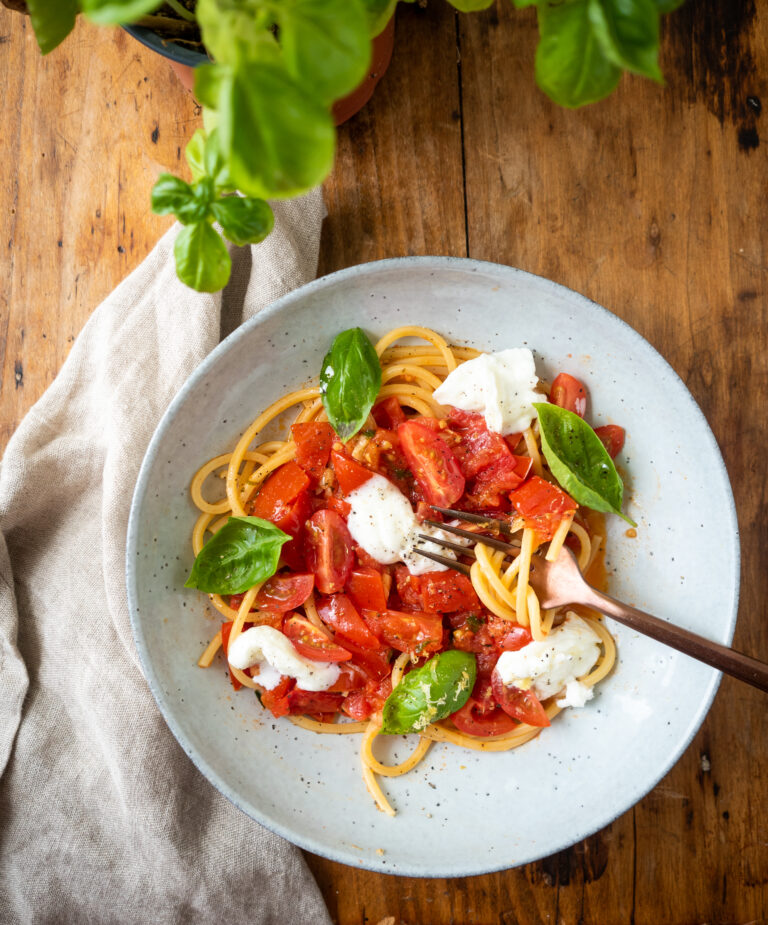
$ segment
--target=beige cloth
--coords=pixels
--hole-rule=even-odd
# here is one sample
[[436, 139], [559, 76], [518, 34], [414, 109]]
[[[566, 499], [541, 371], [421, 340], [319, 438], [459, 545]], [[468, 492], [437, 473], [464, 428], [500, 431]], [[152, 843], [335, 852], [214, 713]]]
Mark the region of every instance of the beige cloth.
[[201, 776], [167, 729], [142, 675], [130, 628], [124, 577], [125, 538], [130, 502], [142, 457], [159, 418], [185, 379], [227, 332], [278, 297], [315, 276], [323, 208], [319, 191], [302, 199], [276, 205], [276, 231], [260, 246], [233, 251], [233, 277], [224, 295], [198, 295], [177, 282], [171, 254], [177, 227], [165, 235], [142, 265], [98, 308], [77, 340], [59, 376], [27, 416], [9, 443], [0, 474], [0, 920], [5, 925], [17, 923], [223, 923], [328, 924], [330, 920], [317, 888], [298, 850], [240, 813]]

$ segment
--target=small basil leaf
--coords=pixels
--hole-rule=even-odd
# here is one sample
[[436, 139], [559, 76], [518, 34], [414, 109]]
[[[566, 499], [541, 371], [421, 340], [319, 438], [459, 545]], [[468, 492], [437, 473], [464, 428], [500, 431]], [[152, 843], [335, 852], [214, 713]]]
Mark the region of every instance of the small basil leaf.
[[221, 150], [218, 129], [214, 129], [207, 134], [203, 155], [205, 172], [212, 180], [217, 191], [232, 191], [234, 188]]
[[268, 203], [260, 199], [233, 196], [220, 199], [212, 204], [211, 209], [214, 216], [221, 226], [224, 234], [228, 239], [237, 245], [255, 244], [260, 242], [272, 231], [274, 223], [274, 215]]
[[384, 704], [382, 734], [399, 734], [423, 731], [427, 725], [451, 715], [463, 706], [469, 698], [476, 680], [476, 660], [473, 654], [458, 650], [450, 650], [435, 656], [422, 667], [407, 674], [389, 696]]
[[185, 151], [185, 157], [190, 168], [194, 180], [199, 180], [206, 174], [204, 154], [205, 156], [206, 132], [202, 129], [197, 129], [187, 144]]
[[91, 21], [103, 25], [129, 23], [137, 20], [161, 6], [161, 0], [80, 0], [81, 8]]
[[535, 64], [536, 79], [539, 86], [554, 102], [565, 107], [574, 108], [602, 99], [614, 90], [620, 78], [621, 70], [607, 58], [595, 35], [588, 16], [588, 0], [574, 0], [554, 7], [545, 2], [537, 6], [540, 40], [536, 53]]
[[234, 183], [245, 194], [260, 198], [286, 198], [304, 193], [324, 179], [332, 167], [336, 137], [333, 121], [327, 108], [306, 94], [304, 87], [294, 80], [279, 61], [250, 61], [223, 77], [218, 101], [220, 142]]
[[663, 81], [658, 62], [659, 46], [659, 12], [653, 0], [589, 0], [588, 16], [595, 36], [607, 58], [616, 65], [658, 81]]
[[232, 518], [205, 544], [196, 558], [185, 587], [196, 588], [207, 593], [236, 594], [244, 592], [275, 574], [283, 544], [292, 538], [269, 522], [260, 518], [247, 516]]
[[340, 333], [335, 339], [330, 350], [324, 358], [320, 375], [320, 386], [322, 401], [330, 422], [339, 437], [345, 442], [361, 429], [368, 416], [380, 389], [382, 376], [381, 365], [375, 350], [365, 333], [358, 327]]
[[366, 11], [361, 0], [282, 0], [274, 9], [279, 30], [280, 44], [283, 50], [288, 71], [313, 96], [325, 104], [330, 103], [355, 89], [365, 77], [371, 58], [371, 42]]
[[77, 0], [27, 0], [27, 7], [37, 43], [43, 55], [47, 54], [60, 44], [74, 28], [78, 5]]
[[202, 221], [209, 215], [209, 203], [213, 193], [211, 181], [204, 177], [192, 186], [179, 178], [169, 174], [161, 174], [152, 190], [151, 201], [152, 210], [157, 214], [175, 213], [181, 223], [187, 225]]
[[225, 244], [218, 233], [205, 221], [183, 227], [176, 239], [174, 247], [177, 275], [182, 282], [196, 291], [209, 292], [217, 291], [225, 286], [231, 273], [231, 260]]
[[621, 511], [623, 496], [623, 483], [607, 450], [593, 429], [577, 414], [555, 405], [547, 403], [533, 403], [538, 413], [543, 452], [552, 473], [565, 491], [578, 503], [597, 511], [615, 513], [633, 526], [637, 525]]

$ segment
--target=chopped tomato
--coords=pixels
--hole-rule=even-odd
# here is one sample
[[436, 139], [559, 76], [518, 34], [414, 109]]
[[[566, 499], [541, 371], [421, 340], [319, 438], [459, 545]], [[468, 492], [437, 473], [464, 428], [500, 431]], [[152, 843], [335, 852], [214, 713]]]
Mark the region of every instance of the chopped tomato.
[[332, 495], [326, 499], [322, 499], [322, 503], [317, 508], [326, 508], [334, 511], [340, 515], [345, 521], [351, 512], [351, 505], [340, 497], [335, 495]]
[[541, 541], [549, 540], [563, 518], [568, 514], [577, 509], [577, 503], [558, 487], [538, 476], [532, 476], [526, 483], [512, 493], [510, 497], [513, 505], [524, 519], [526, 526], [534, 528]]
[[352, 693], [347, 697], [342, 705], [342, 711], [357, 721], [368, 720], [372, 714], [380, 713], [386, 700], [392, 691], [391, 679], [387, 677], [378, 683], [369, 682], [363, 690]]
[[283, 621], [283, 632], [288, 637], [299, 654], [311, 660], [330, 662], [339, 662], [351, 659], [353, 655], [304, 618], [294, 615]]
[[[228, 621], [223, 623], [221, 629], [222, 649], [226, 660], [228, 650], [229, 638], [233, 623]], [[242, 687], [242, 684], [234, 675], [230, 666], [228, 665], [229, 674], [231, 683], [234, 690], [237, 691]]]
[[419, 576], [413, 575], [405, 565], [397, 564], [395, 567], [395, 579], [398, 596], [402, 605], [408, 609], [419, 610], [424, 610]]
[[453, 449], [465, 479], [472, 479], [480, 472], [501, 458], [511, 455], [510, 448], [502, 435], [490, 431], [482, 414], [462, 411], [452, 407], [449, 412], [450, 427], [460, 436], [460, 443]]
[[532, 640], [532, 635], [528, 628], [516, 624], [512, 624], [512, 628], [497, 642], [497, 647], [503, 651], [516, 651], [529, 644]]
[[586, 412], [587, 394], [584, 386], [578, 379], [566, 373], [560, 373], [555, 379], [550, 390], [549, 401], [554, 404], [573, 412], [583, 418]]
[[290, 715], [309, 714], [335, 714], [340, 708], [344, 699], [342, 693], [333, 693], [326, 691], [307, 691], [296, 687], [287, 696]]
[[388, 606], [381, 572], [371, 567], [363, 568], [353, 568], [346, 583], [346, 591], [353, 603], [358, 609], [383, 610]]
[[621, 452], [625, 439], [625, 430], [621, 426], [608, 424], [595, 428], [595, 432], [603, 443], [612, 460]]
[[260, 610], [283, 612], [294, 610], [303, 604], [311, 594], [314, 586], [314, 576], [310, 573], [281, 573], [273, 576], [262, 586], [257, 595], [255, 601], [256, 608]]
[[504, 439], [511, 451], [514, 452], [523, 436], [522, 432], [508, 435], [505, 435]]
[[291, 425], [291, 433], [297, 446], [296, 457], [296, 463], [312, 477], [315, 481], [319, 480], [328, 464], [331, 450], [335, 438], [335, 434], [330, 424], [322, 422], [308, 422]]
[[350, 457], [333, 449], [331, 456], [331, 460], [342, 494], [347, 495], [365, 483], [374, 473]]
[[525, 456], [517, 456], [510, 454], [502, 456], [479, 472], [471, 488], [471, 492], [474, 497], [480, 500], [482, 507], [493, 508], [501, 506], [507, 501], [509, 492], [518, 488], [525, 480], [529, 476], [532, 465], [532, 458]]
[[311, 502], [308, 490], [311, 481], [305, 473], [295, 462], [291, 461], [279, 467], [273, 474], [269, 476], [250, 505], [250, 514], [272, 522], [280, 529], [294, 538], [282, 547], [281, 554], [283, 561], [296, 571], [301, 571], [303, 567], [303, 559], [300, 546], [295, 540], [311, 511]]
[[360, 546], [355, 546], [354, 552], [359, 568], [369, 568], [380, 572], [384, 572], [385, 566], [381, 563], [380, 563], [369, 554]]
[[422, 420], [410, 420], [400, 425], [397, 431], [406, 460], [428, 502], [440, 506], [449, 506], [460, 498], [464, 491], [465, 480], [455, 456], [443, 438]]
[[[479, 657], [487, 655], [492, 661], [491, 668], [495, 665], [495, 661], [503, 651], [513, 651], [523, 647], [532, 639], [529, 629], [487, 612], [483, 614], [476, 609], [468, 613], [458, 614], [450, 622], [454, 628], [453, 637], [453, 646], [458, 649], [475, 653]], [[478, 669], [481, 674], [480, 667], [478, 660]]]
[[420, 613], [408, 613], [391, 610], [381, 612], [365, 611], [362, 615], [374, 633], [399, 652], [409, 652], [420, 655], [439, 651], [442, 647], [443, 637], [442, 619], [432, 614]]
[[338, 663], [340, 668], [340, 673], [338, 678], [328, 690], [332, 692], [346, 692], [357, 691], [365, 687], [369, 680], [368, 675], [359, 667], [350, 661], [347, 661], [342, 663]]
[[495, 669], [491, 677], [492, 688], [495, 699], [504, 712], [520, 722], [539, 727], [549, 726], [550, 722], [541, 703], [532, 690], [525, 690], [512, 686], [506, 686]]
[[482, 607], [480, 601], [468, 577], [452, 570], [429, 572], [419, 576], [423, 609], [428, 612], [434, 612], [445, 613]]
[[376, 650], [359, 646], [347, 639], [343, 639], [344, 646], [352, 655], [354, 665], [362, 669], [369, 678], [378, 681], [389, 675], [391, 670], [390, 662], [392, 651], [389, 647]]
[[274, 716], [279, 717], [287, 715], [290, 711], [289, 702], [289, 695], [295, 685], [295, 679], [287, 676], [281, 676], [280, 680], [276, 686], [270, 690], [263, 690], [260, 694], [261, 704], [272, 712]]
[[334, 594], [330, 596], [318, 598], [317, 603], [318, 613], [323, 622], [344, 638], [340, 640], [344, 645], [348, 639], [359, 646], [369, 649], [382, 649], [382, 643], [370, 630], [348, 597], [344, 594]]
[[450, 718], [458, 730], [465, 734], [480, 737], [496, 736], [510, 732], [517, 728], [518, 723], [497, 706], [489, 711], [486, 699], [481, 692], [477, 700], [474, 692], [479, 690], [477, 685], [472, 695], [461, 709], [452, 714]]
[[306, 523], [305, 529], [306, 533], [305, 554], [308, 567], [314, 572], [316, 586], [324, 595], [342, 590], [348, 578], [354, 563], [353, 541], [345, 522], [337, 512], [324, 509], [316, 512]]
[[378, 426], [385, 429], [394, 430], [402, 423], [406, 421], [406, 417], [400, 404], [396, 397], [392, 396], [372, 407], [372, 414]]

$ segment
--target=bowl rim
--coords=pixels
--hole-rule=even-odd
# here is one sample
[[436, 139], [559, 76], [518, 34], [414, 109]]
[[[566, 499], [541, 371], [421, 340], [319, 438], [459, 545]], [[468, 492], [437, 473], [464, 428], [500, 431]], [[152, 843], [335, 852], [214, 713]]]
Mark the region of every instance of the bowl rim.
[[[732, 640], [737, 619], [740, 591], [740, 541], [735, 500], [722, 453], [706, 418], [682, 379], [656, 348], [628, 323], [599, 304], [572, 289], [536, 274], [493, 262], [464, 257], [440, 256], [411, 256], [384, 259], [355, 265], [315, 279], [277, 299], [241, 325], [213, 349], [192, 372], [171, 401], [156, 427], [142, 462], [130, 508], [126, 547], [126, 584], [131, 627], [144, 676], [165, 721], [176, 739], [197, 768], [230, 802], [256, 822], [300, 848], [342, 864], [389, 875], [428, 878], [446, 878], [481, 875], [511, 869], [508, 864], [485, 861], [476, 866], [433, 869], [404, 866], [387, 870], [363, 858], [304, 836], [243, 805], [237, 795], [190, 744], [165, 699], [150, 663], [149, 652], [138, 617], [136, 585], [136, 566], [140, 512], [161, 442], [178, 410], [223, 354], [271, 317], [296, 301], [345, 280], [414, 267], [438, 270], [457, 269], [489, 273], [514, 280], [535, 279], [542, 288], [556, 294], [567, 293], [570, 299], [622, 325], [631, 339], [654, 353], [657, 359], [680, 386], [690, 405], [689, 412], [697, 417], [716, 460], [728, 504], [725, 513], [731, 521], [731, 552], [733, 556], [732, 606], [721, 642], [727, 646]], [[626, 806], [562, 840], [545, 854], [534, 850], [513, 865], [519, 867], [563, 850], [603, 829], [629, 810], [654, 789], [685, 752], [704, 721], [720, 684], [722, 673], [711, 667], [707, 687], [686, 731], [657, 773], [633, 788]]]

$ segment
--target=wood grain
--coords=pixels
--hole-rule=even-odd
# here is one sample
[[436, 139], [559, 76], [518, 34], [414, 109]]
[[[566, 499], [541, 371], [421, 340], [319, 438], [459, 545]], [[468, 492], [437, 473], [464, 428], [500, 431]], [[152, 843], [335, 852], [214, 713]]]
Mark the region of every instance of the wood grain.
[[[478, 15], [455, 17], [444, 3], [434, 0], [427, 9], [400, 7], [394, 62], [369, 106], [341, 131], [336, 170], [325, 186], [329, 214], [324, 231], [321, 273], [389, 255], [444, 253], [499, 261], [553, 278], [591, 297], [628, 321], [666, 356], [700, 403], [720, 444], [733, 483], [742, 537], [742, 599], [734, 646], [759, 657], [768, 658], [767, 419], [768, 372], [767, 227], [765, 212], [768, 171], [761, 134], [768, 54], [768, 14], [752, 0], [693, 0], [667, 20], [663, 33], [664, 87], [628, 76], [611, 99], [575, 113], [556, 109], [534, 86], [535, 16], [503, 2]], [[7, 255], [0, 299], [0, 439], [3, 443], [58, 371], [75, 336], [101, 299], [138, 263], [170, 221], [148, 212], [148, 192], [158, 171], [175, 167], [199, 117], [191, 98], [169, 78], [168, 65], [125, 36], [80, 23], [64, 47], [42, 60], [22, 18], [0, 9], [0, 73], [4, 90], [0, 156], [4, 165], [0, 227]], [[579, 845], [524, 868], [465, 880], [415, 880], [368, 873], [308, 855], [336, 923], [350, 925], [393, 919], [396, 925], [446, 925], [450, 923], [638, 925], [765, 922], [768, 908], [768, 728], [765, 696], [726, 678], [706, 721], [677, 765], [636, 808]]]

